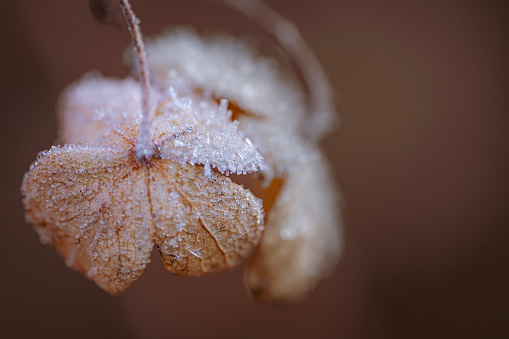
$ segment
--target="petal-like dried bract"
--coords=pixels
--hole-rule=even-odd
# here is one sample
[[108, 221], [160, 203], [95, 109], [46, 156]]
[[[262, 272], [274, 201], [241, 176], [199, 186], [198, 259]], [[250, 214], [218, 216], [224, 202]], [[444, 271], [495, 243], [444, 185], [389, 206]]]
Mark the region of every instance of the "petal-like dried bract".
[[[222, 99], [220, 106], [214, 99], [181, 87], [179, 95], [172, 86], [165, 90], [152, 89], [152, 104], [155, 110], [152, 132], [153, 142], [157, 146], [162, 158], [188, 163], [192, 165], [199, 164], [204, 165], [206, 171], [215, 167], [219, 172], [242, 174], [256, 172], [264, 166], [263, 158], [252, 144], [238, 128], [238, 122], [231, 120], [231, 112], [227, 110], [228, 102]], [[120, 80], [103, 78], [93, 75], [87, 75], [79, 82], [69, 87], [62, 97], [60, 105], [59, 141], [63, 143], [81, 143], [85, 144], [117, 146], [121, 143], [129, 143], [133, 146], [137, 141], [140, 118], [140, 98], [138, 85], [131, 79]]]
[[295, 125], [304, 114], [306, 105], [303, 94], [298, 88], [288, 77], [284, 75], [276, 61], [259, 55], [257, 51], [244, 41], [227, 35], [213, 35], [202, 38], [191, 30], [180, 28], [148, 41], [147, 46], [149, 64], [154, 80], [164, 83], [190, 83], [197, 87], [210, 91], [217, 97], [224, 97], [234, 102], [243, 109], [268, 119], [273, 123], [281, 123], [287, 125]]
[[120, 139], [126, 134], [126, 127], [137, 131], [136, 127], [141, 117], [140, 102], [141, 98], [139, 84], [131, 78], [122, 79], [106, 78], [96, 74], [87, 74], [79, 81], [69, 86], [61, 96], [59, 107], [59, 142], [63, 144], [71, 144], [110, 145]]
[[154, 240], [159, 248], [165, 268], [170, 272], [182, 275], [196, 276], [230, 268], [236, 265], [247, 256], [259, 240], [263, 229], [263, 213], [261, 200], [257, 198], [249, 191], [234, 183], [228, 178], [214, 173], [209, 177], [204, 176], [201, 169], [191, 166], [184, 166], [177, 162], [166, 160], [155, 161], [150, 172], [150, 194], [156, 231]]
[[320, 280], [329, 274], [331, 270], [338, 261], [342, 245], [342, 237], [339, 226], [337, 199], [332, 183], [333, 181], [323, 157], [317, 152], [314, 157], [310, 156], [308, 161], [301, 164], [290, 173], [276, 201], [269, 214], [265, 232], [259, 246], [251, 259], [245, 275], [247, 285], [251, 290], [255, 298], [260, 301], [278, 303], [291, 303], [299, 300], [307, 294], [316, 284]]
[[250, 138], [258, 151], [263, 155], [266, 165], [262, 170], [265, 180], [268, 182], [275, 178], [284, 178], [302, 163], [307, 162], [317, 153], [317, 146], [310, 142], [305, 141], [299, 133], [286, 127], [268, 123], [264, 121], [257, 120], [247, 116], [240, 117], [240, 124], [239, 128]]
[[[269, 185], [273, 180], [283, 183], [283, 188], [274, 198], [274, 207], [268, 211], [266, 231], [246, 274], [248, 284], [258, 299], [273, 302], [291, 302], [302, 298], [321, 279], [327, 275], [338, 260], [342, 242], [340, 231], [339, 208], [328, 167], [314, 140], [305, 140], [302, 135], [302, 122], [305, 116], [306, 105], [302, 91], [287, 78], [274, 61], [260, 56], [246, 44], [227, 36], [200, 37], [188, 30], [176, 30], [151, 41], [148, 45], [150, 65], [155, 82], [164, 87], [188, 82], [207, 93], [230, 100], [239, 111], [234, 117], [241, 123], [238, 128], [264, 158], [264, 164], [260, 169], [264, 183]], [[171, 144], [170, 152], [162, 152], [166, 157], [178, 161], [190, 161], [179, 155], [180, 146], [186, 156], [194, 145], [185, 140], [197, 141], [196, 132], [186, 134], [181, 127], [179, 137]], [[317, 138], [332, 126], [333, 114], [332, 110], [320, 114], [322, 128], [311, 133]], [[210, 155], [212, 150], [203, 148], [194, 153]], [[225, 159], [223, 151], [221, 160]]]
[[110, 293], [118, 293], [124, 290], [141, 275], [149, 261], [153, 245], [154, 228], [151, 219], [148, 195], [147, 168], [143, 166], [138, 168], [126, 152], [107, 148], [75, 145], [68, 145], [64, 147], [54, 147], [49, 151], [41, 152], [38, 158], [24, 178], [22, 192], [28, 221], [34, 225], [43, 243], [52, 244], [64, 257], [68, 265], [82, 272], [102, 288]]

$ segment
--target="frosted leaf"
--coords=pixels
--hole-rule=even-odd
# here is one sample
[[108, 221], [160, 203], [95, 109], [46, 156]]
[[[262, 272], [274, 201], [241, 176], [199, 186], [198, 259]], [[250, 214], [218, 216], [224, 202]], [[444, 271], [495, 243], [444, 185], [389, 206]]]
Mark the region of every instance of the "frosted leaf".
[[338, 261], [343, 241], [339, 226], [337, 198], [332, 184], [333, 180], [324, 158], [316, 151], [313, 157], [309, 157], [307, 162], [301, 164], [292, 170], [269, 213], [265, 231], [261, 242], [251, 259], [245, 274], [245, 281], [258, 301], [281, 303], [295, 302], [303, 297], [315, 286], [318, 281], [327, 276]]
[[[113, 294], [121, 292], [140, 276], [149, 260], [154, 241], [160, 249], [165, 265], [170, 272], [187, 275], [198, 275], [226, 269], [234, 266], [249, 253], [258, 242], [263, 228], [263, 212], [262, 203], [248, 191], [222, 175], [211, 173], [210, 177], [204, 176], [201, 168], [155, 157], [147, 159], [141, 164], [135, 157], [134, 146], [124, 142], [122, 150], [97, 146], [66, 145], [42, 152], [26, 174], [22, 185], [27, 221], [33, 224], [43, 243], [51, 244], [62, 254], [68, 265], [83, 273], [105, 290]], [[173, 263], [174, 258], [183, 258], [184, 262]]]
[[[245, 113], [239, 115], [240, 129], [264, 158], [267, 166], [260, 166], [268, 182], [272, 177], [285, 176], [292, 166], [301, 162], [308, 152], [302, 147], [315, 148], [310, 141], [308, 147], [306, 142], [302, 137], [301, 122], [307, 107], [303, 94], [282, 72], [275, 61], [258, 55], [256, 51], [243, 41], [224, 35], [201, 37], [189, 29], [177, 29], [152, 40], [147, 44], [149, 63], [156, 82], [162, 87], [201, 88], [206, 95], [228, 98]], [[321, 119], [330, 127], [332, 110], [314, 119]], [[204, 159], [197, 163], [206, 164], [208, 159]], [[189, 161], [188, 157], [178, 157], [184, 161]], [[208, 154], [205, 148], [202, 154]], [[224, 165], [219, 171], [225, 170]]]
[[306, 106], [302, 92], [282, 72], [275, 61], [261, 56], [245, 42], [226, 35], [219, 35], [204, 37], [199, 36], [189, 29], [176, 29], [147, 42], [148, 57], [150, 68], [155, 79], [164, 86], [168, 84], [190, 84], [211, 93], [218, 98], [223, 97], [235, 102], [239, 107], [252, 113], [269, 119], [274, 123], [289, 125], [296, 125], [304, 114]]
[[61, 97], [59, 108], [59, 142], [65, 144], [78, 143], [98, 145], [110, 144], [119, 139], [128, 127], [134, 131], [141, 117], [140, 102], [141, 97], [139, 85], [135, 80], [128, 78], [124, 80], [105, 78], [97, 74], [87, 74], [78, 82], [68, 87]]
[[42, 241], [53, 245], [65, 259], [68, 265], [83, 273], [105, 290], [113, 294], [121, 292], [140, 276], [149, 262], [153, 244], [154, 227], [151, 220], [146, 181], [146, 168], [134, 169], [132, 163], [125, 152], [105, 148], [69, 145], [64, 147], [53, 147], [50, 151], [40, 152], [38, 159], [24, 177], [22, 191], [28, 221], [33, 224]]
[[184, 166], [172, 161], [157, 161], [151, 171], [150, 187], [154, 221], [156, 228], [155, 242], [159, 248], [165, 268], [175, 274], [195, 276], [230, 268], [236, 265], [247, 255], [258, 242], [263, 228], [263, 213], [261, 201], [248, 191], [225, 177], [214, 173], [210, 178], [204, 177], [200, 169], [190, 166]]

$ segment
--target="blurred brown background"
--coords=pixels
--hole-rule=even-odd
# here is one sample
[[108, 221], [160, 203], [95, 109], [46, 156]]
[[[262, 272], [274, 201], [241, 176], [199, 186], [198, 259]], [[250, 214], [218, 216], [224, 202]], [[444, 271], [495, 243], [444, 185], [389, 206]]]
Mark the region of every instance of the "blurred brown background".
[[[0, 1], [2, 152], [2, 225], [0, 229], [0, 337], [11, 338], [361, 338], [509, 338], [508, 205], [509, 7], [504, 1], [388, 1], [266, 0], [278, 11], [296, 23], [324, 65], [338, 95], [342, 127], [323, 142], [345, 199], [346, 248], [336, 272], [301, 304], [283, 309], [254, 304], [242, 287], [242, 269], [198, 279], [179, 278], [165, 273], [158, 259], [154, 260], [140, 280], [119, 297], [109, 296], [80, 275], [67, 268], [51, 247], [41, 245], [31, 226], [25, 223], [19, 188], [22, 176], [39, 151], [49, 148], [56, 135], [55, 105], [61, 89], [90, 69], [97, 69], [107, 75], [125, 76], [128, 72], [120, 58], [129, 41], [127, 33], [100, 25], [89, 14], [87, 1], [49, 0]], [[267, 40], [256, 27], [234, 12], [205, 0], [134, 0], [145, 34], [156, 34], [169, 25], [191, 24], [206, 30], [218, 28]], [[265, 50], [275, 52], [268, 43]]]

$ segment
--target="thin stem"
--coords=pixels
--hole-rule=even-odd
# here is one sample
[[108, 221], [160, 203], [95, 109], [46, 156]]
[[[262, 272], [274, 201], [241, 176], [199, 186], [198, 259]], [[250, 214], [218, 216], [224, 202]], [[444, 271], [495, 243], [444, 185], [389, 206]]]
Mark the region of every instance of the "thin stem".
[[139, 20], [136, 16], [131, 7], [129, 0], [119, 0], [121, 8], [127, 23], [138, 57], [140, 77], [140, 84], [142, 96], [141, 101], [142, 115], [139, 130], [138, 142], [136, 146], [136, 152], [138, 160], [147, 159], [153, 155], [153, 145], [150, 132], [151, 124], [150, 93], [150, 87], [149, 72], [145, 48], [139, 24]]
[[305, 90], [308, 96], [308, 108], [309, 114], [307, 118], [302, 122], [301, 129], [304, 136], [313, 139], [318, 138], [323, 131], [326, 130], [334, 111], [334, 107], [329, 83], [321, 65], [312, 51], [294, 25], [261, 1], [257, 0], [217, 0], [241, 12], [256, 23], [271, 36], [287, 55], [303, 82]]

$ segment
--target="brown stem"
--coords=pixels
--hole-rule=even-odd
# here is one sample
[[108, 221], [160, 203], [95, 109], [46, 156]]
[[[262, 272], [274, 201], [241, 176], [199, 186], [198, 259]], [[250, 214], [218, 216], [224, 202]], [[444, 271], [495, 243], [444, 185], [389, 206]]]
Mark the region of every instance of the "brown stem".
[[149, 72], [145, 48], [141, 31], [139, 25], [139, 21], [132, 9], [129, 0], [119, 0], [126, 21], [137, 53], [139, 65], [140, 79], [140, 84], [142, 95], [141, 101], [142, 115], [139, 130], [138, 142], [136, 146], [136, 151], [138, 160], [147, 159], [153, 155], [153, 145], [150, 132], [151, 122], [150, 95], [150, 87]]
[[217, 0], [243, 13], [257, 24], [271, 36], [287, 55], [303, 82], [308, 98], [308, 107], [309, 115], [302, 123], [301, 128], [303, 135], [309, 138], [317, 139], [330, 123], [330, 117], [334, 111], [332, 96], [328, 80], [319, 62], [312, 51], [294, 25], [261, 1], [257, 0]]

